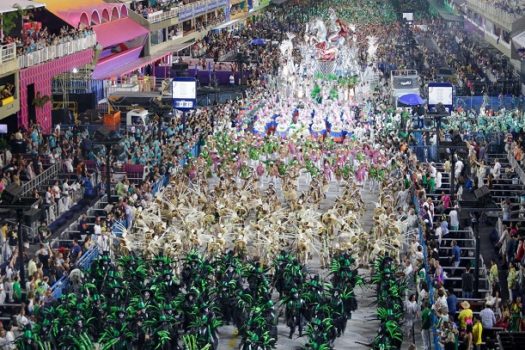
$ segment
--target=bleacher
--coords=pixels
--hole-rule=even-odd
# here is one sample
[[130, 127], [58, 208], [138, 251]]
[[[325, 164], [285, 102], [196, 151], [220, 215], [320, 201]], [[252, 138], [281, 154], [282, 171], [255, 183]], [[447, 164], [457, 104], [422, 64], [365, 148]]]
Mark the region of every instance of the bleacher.
[[[444, 288], [447, 290], [453, 290], [458, 297], [458, 301], [457, 310], [461, 310], [460, 303], [467, 300], [470, 304], [474, 314], [478, 314], [483, 308], [485, 304], [485, 295], [489, 291], [488, 276], [488, 270], [482, 256], [480, 256], [479, 281], [479, 286], [478, 293], [474, 293], [474, 298], [466, 298], [462, 296], [462, 280], [461, 276], [467, 266], [472, 266], [471, 272], [474, 274], [474, 268], [476, 260], [476, 240], [472, 228], [464, 225], [465, 223], [460, 221], [460, 226], [459, 230], [450, 230], [448, 235], [443, 236], [439, 250], [439, 261], [447, 276], [444, 280]], [[442, 190], [446, 193], [450, 193], [451, 181], [450, 174], [445, 172], [442, 164], [433, 164], [442, 174], [442, 186], [433, 193], [426, 194], [433, 200], [435, 206], [437, 207], [439, 203]], [[452, 241], [456, 241], [461, 250], [461, 255], [459, 267], [454, 267], [451, 262], [452, 251]], [[486, 332], [484, 339], [486, 343], [494, 344], [497, 339]], [[443, 214], [435, 214], [433, 223], [436, 228], [440, 223], [440, 219]], [[445, 211], [444, 215], [448, 218], [449, 209]]]

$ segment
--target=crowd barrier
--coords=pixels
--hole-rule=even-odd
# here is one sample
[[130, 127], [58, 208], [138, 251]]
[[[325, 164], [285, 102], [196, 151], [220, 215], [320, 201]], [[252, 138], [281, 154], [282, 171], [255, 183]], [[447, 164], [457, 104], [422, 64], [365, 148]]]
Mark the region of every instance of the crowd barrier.
[[507, 95], [502, 97], [494, 96], [489, 96], [488, 98], [484, 96], [454, 96], [454, 107], [461, 107], [466, 110], [473, 109], [479, 111], [479, 110], [483, 104], [493, 109], [497, 110], [501, 108], [511, 109], [516, 108], [523, 109], [525, 102], [522, 97], [516, 97]]
[[[95, 246], [89, 250], [82, 255], [77, 263], [75, 267], [83, 271], [87, 270], [91, 265], [93, 261], [97, 258], [99, 254], [96, 246]], [[54, 299], [60, 298], [63, 294], [64, 290], [66, 290], [69, 285], [70, 281], [69, 276], [65, 275], [58, 280], [51, 288], [51, 293]]]

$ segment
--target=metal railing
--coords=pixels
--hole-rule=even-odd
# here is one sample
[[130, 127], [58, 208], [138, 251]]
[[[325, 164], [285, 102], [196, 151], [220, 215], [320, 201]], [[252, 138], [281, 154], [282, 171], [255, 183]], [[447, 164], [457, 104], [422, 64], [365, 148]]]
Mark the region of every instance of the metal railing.
[[525, 173], [521, 165], [518, 163], [513, 154], [513, 150], [509, 150], [508, 154], [507, 152], [507, 157], [509, 162], [511, 165], [511, 166], [518, 175], [522, 183], [525, 184]]
[[13, 44], [9, 44], [0, 46], [0, 64], [8, 62], [12, 60], [16, 59], [16, 44], [12, 43]]
[[67, 203], [65, 197], [62, 197], [59, 199], [60, 203], [58, 202], [53, 203], [46, 211], [46, 220], [47, 224], [51, 224], [53, 222], [61, 215], [69, 210], [73, 206], [79, 202], [83, 198], [84, 192], [84, 188], [80, 187], [79, 189], [71, 191], [69, 194], [69, 200]]
[[171, 78], [162, 79], [152, 76], [148, 76], [148, 79], [126, 80], [118, 80], [107, 85], [106, 88], [107, 95], [118, 93], [133, 92], [161, 92], [165, 95], [171, 95], [172, 84], [171, 83]]
[[[97, 258], [99, 254], [98, 250], [96, 246], [95, 246], [89, 250], [81, 256], [77, 263], [75, 264], [75, 268], [78, 268], [84, 271], [88, 269], [91, 265], [93, 261]], [[51, 293], [54, 299], [59, 299], [62, 295], [64, 290], [68, 287], [70, 282], [68, 275], [62, 277], [56, 282], [51, 287]]]
[[156, 23], [174, 18], [182, 17], [182, 20], [186, 20], [194, 17], [214, 10], [220, 7], [227, 5], [228, 1], [226, 0], [203, 0], [201, 1], [177, 7], [174, 7], [167, 11], [160, 12], [156, 12], [148, 15], [146, 19], [149, 23]]
[[47, 182], [58, 178], [58, 174], [59, 174], [62, 168], [62, 164], [59, 162], [52, 165], [37, 176], [29, 181], [22, 184], [21, 189], [22, 187], [22, 196], [26, 196], [34, 189]]
[[180, 7], [176, 7], [172, 8], [168, 11], [164, 11], [160, 13], [156, 12], [148, 15], [149, 16], [145, 19], [150, 23], [156, 23], [178, 17], [180, 9], [182, 8], [182, 6]]
[[67, 42], [49, 46], [42, 49], [31, 52], [18, 57], [20, 68], [25, 68], [40, 64], [48, 61], [56, 59], [82, 51], [90, 48], [94, 48], [96, 44], [96, 35], [93, 33], [82, 38], [71, 40]]
[[481, 0], [467, 0], [468, 5], [475, 9], [481, 14], [492, 18], [499, 22], [498, 24], [503, 24], [511, 27], [513, 22], [522, 17], [522, 15], [514, 14], [505, 11], [496, 7], [492, 4]]

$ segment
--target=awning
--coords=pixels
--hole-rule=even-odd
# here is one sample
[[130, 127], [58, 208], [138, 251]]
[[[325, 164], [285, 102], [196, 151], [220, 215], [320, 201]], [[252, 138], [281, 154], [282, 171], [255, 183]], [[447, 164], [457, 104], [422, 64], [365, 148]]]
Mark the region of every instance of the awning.
[[525, 48], [525, 31], [517, 35], [512, 38], [513, 43], [517, 46], [518, 49]]
[[32, 1], [26, 0], [1, 0], [0, 3], [0, 14], [19, 11], [17, 10], [19, 9], [25, 10], [24, 9], [40, 8], [45, 6], [44, 4], [38, 3]]
[[231, 26], [240, 21], [240, 19], [235, 19], [228, 22], [222, 24], [212, 29], [217, 30], [224, 29]]
[[100, 77], [97, 79], [101, 79], [113, 77], [119, 77], [133, 72], [144, 67], [162, 59], [171, 55], [192, 45], [195, 41], [185, 43], [170, 45], [162, 50], [150, 56], [140, 58], [128, 64], [119, 67], [112, 71], [105, 77]]
[[129, 41], [141, 36], [148, 34], [148, 30], [129, 18], [124, 18], [110, 22], [95, 26], [93, 28], [96, 34], [97, 42], [104, 48], [110, 47], [122, 43]]

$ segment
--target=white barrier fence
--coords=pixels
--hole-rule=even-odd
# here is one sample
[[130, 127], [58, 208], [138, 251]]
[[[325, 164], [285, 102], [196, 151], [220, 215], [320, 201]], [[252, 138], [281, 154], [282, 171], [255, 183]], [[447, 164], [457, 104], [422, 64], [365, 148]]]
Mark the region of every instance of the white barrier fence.
[[16, 44], [12, 43], [13, 44], [9, 44], [0, 46], [0, 64], [8, 62], [12, 60], [16, 59]]
[[[202, 15], [204, 13], [212, 11], [226, 4], [226, 2], [218, 0], [203, 0], [201, 1], [177, 7], [174, 7], [167, 11], [159, 11], [149, 14], [146, 19], [150, 23], [157, 23], [166, 20], [178, 17], [180, 13], [185, 14], [193, 13], [193, 16]], [[192, 16], [189, 16], [190, 19]]]
[[20, 68], [25, 68], [40, 64], [48, 61], [70, 55], [90, 48], [94, 48], [96, 44], [96, 36], [93, 32], [85, 37], [54, 45], [49, 46], [42, 49], [31, 52], [18, 57]]

